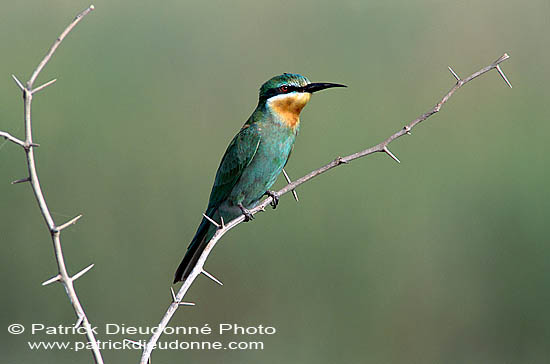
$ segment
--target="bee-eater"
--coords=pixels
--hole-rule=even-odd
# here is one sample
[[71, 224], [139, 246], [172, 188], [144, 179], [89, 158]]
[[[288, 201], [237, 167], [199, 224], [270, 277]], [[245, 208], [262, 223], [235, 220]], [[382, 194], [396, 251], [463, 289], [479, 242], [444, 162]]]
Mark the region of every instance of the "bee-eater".
[[[216, 221], [230, 221], [244, 213], [246, 222], [253, 218], [249, 210], [257, 205], [264, 194], [273, 197], [272, 207], [276, 207], [279, 197], [269, 189], [274, 183], [289, 159], [299, 128], [301, 111], [310, 99], [312, 93], [332, 87], [347, 87], [341, 84], [329, 83], [312, 83], [305, 77], [298, 74], [284, 73], [269, 80], [262, 85], [259, 92], [259, 102], [252, 114], [228, 146], [217, 171], [205, 215]], [[203, 218], [194, 237], [191, 242], [184, 257], [175, 274], [174, 283], [184, 280], [191, 272], [211, 237], [215, 234], [217, 227], [205, 218]]]

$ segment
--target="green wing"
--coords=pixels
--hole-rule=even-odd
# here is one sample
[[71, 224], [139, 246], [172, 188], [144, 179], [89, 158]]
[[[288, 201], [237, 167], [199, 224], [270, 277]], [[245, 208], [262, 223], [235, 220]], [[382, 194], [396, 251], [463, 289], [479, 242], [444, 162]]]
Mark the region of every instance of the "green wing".
[[217, 172], [209, 200], [208, 209], [217, 208], [229, 195], [231, 191], [241, 176], [244, 170], [250, 163], [256, 154], [261, 138], [256, 125], [248, 125], [247, 123], [233, 139], [229, 145], [223, 157]]

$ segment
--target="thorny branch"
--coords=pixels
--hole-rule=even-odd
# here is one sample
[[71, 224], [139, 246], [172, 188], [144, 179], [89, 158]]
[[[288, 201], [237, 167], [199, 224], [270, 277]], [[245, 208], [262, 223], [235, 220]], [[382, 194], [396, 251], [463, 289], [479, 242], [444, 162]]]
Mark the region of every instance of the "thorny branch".
[[31, 105], [34, 94], [57, 81], [55, 79], [33, 89], [34, 83], [40, 73], [52, 57], [58, 47], [70, 31], [89, 13], [95, 8], [91, 4], [87, 9], [78, 14], [73, 20], [57, 38], [46, 55], [38, 65], [32, 74], [28, 82], [24, 85], [13, 74], [12, 77], [23, 94], [24, 107], [25, 140], [20, 140], [5, 132], [0, 132], [0, 136], [22, 147], [25, 151], [29, 176], [11, 183], [19, 183], [30, 182], [33, 191], [43, 217], [49, 230], [53, 244], [58, 270], [58, 274], [43, 283], [44, 286], [59, 281], [63, 286], [77, 316], [76, 328], [82, 325], [85, 329], [88, 341], [91, 345], [94, 360], [98, 364], [103, 364], [103, 360], [91, 325], [79, 300], [74, 287], [74, 281], [90, 270], [93, 264], [70, 277], [67, 270], [60, 239], [60, 232], [74, 223], [83, 215], [79, 215], [66, 223], [59, 225], [55, 223], [47, 206], [37, 174], [33, 148], [39, 146], [33, 142], [32, 135], [31, 110]]
[[[371, 147], [344, 157], [340, 157], [293, 182], [285, 174], [288, 184], [276, 193], [279, 197], [291, 191], [297, 200], [295, 189], [304, 183], [340, 165], [348, 163], [356, 159], [379, 152], [385, 153], [399, 164], [399, 159], [389, 150], [388, 145], [405, 134], [410, 135], [411, 130], [420, 123], [439, 111], [442, 107], [457, 90], [467, 83], [495, 68], [510, 88], [512, 86], [501, 69], [499, 64], [508, 59], [509, 55], [505, 54], [491, 64], [463, 79], [458, 76], [450, 66], [449, 71], [456, 78], [457, 82], [432, 109], [412, 121], [380, 143]], [[205, 216], [211, 223], [215, 225], [218, 229], [207, 245], [194, 268], [175, 295], [172, 289], [172, 302], [160, 322], [157, 329], [143, 349], [140, 364], [147, 364], [154, 348], [164, 329], [180, 305], [192, 305], [182, 301], [189, 288], [198, 276], [203, 274], [221, 285], [221, 282], [203, 269], [205, 262], [215, 245], [227, 232], [241, 223], [245, 220], [246, 216], [242, 215], [227, 223], [222, 222], [218, 223], [209, 217]], [[273, 197], [268, 197], [250, 211], [253, 215], [264, 210], [272, 201]]]

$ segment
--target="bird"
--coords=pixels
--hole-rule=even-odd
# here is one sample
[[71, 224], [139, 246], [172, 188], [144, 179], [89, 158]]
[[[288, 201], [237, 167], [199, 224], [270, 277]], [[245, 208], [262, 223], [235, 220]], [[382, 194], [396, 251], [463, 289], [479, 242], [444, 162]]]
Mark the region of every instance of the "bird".
[[209, 219], [216, 221], [230, 221], [242, 214], [248, 222], [254, 217], [249, 210], [258, 205], [263, 196], [272, 196], [272, 208], [277, 208], [279, 196], [270, 189], [288, 161], [300, 127], [300, 113], [315, 92], [330, 88], [347, 86], [335, 83], [313, 83], [300, 74], [285, 73], [273, 77], [264, 83], [259, 90], [259, 97], [257, 106], [240, 130], [234, 137], [227, 148], [218, 168], [210, 195], [206, 212], [174, 276], [174, 283], [185, 280], [192, 271], [209, 241], [218, 229]]

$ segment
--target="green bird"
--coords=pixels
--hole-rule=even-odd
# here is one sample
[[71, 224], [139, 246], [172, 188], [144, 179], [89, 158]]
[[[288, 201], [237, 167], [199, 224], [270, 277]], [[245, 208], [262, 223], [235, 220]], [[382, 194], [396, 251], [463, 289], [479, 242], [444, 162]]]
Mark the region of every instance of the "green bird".
[[[258, 105], [238, 133], [229, 144], [218, 168], [205, 215], [214, 220], [221, 222], [221, 217], [226, 223], [244, 213], [246, 222], [254, 217], [248, 211], [256, 206], [265, 194], [273, 197], [272, 207], [277, 207], [278, 197], [270, 188], [274, 183], [289, 159], [299, 128], [301, 111], [310, 99], [312, 93], [332, 87], [346, 87], [345, 85], [330, 83], [312, 83], [305, 77], [298, 74], [284, 73], [265, 82], [260, 88]], [[211, 237], [215, 234], [217, 227], [207, 219], [203, 218], [194, 237], [191, 242], [184, 257], [175, 274], [174, 283], [184, 280], [192, 271]]]

